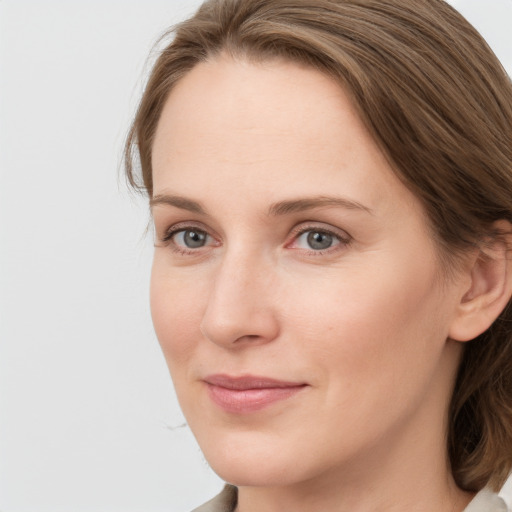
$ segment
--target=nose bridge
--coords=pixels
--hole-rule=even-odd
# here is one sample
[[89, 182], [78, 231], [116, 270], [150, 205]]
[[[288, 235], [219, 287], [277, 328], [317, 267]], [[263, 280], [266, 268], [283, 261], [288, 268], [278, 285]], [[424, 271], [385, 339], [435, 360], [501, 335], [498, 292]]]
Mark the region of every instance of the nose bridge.
[[231, 345], [236, 342], [240, 345], [242, 341], [261, 342], [271, 341], [277, 334], [278, 328], [271, 283], [273, 273], [270, 262], [266, 261], [261, 251], [233, 247], [227, 251], [219, 262], [214, 276], [208, 303], [201, 325], [201, 332], [214, 343], [225, 345]]

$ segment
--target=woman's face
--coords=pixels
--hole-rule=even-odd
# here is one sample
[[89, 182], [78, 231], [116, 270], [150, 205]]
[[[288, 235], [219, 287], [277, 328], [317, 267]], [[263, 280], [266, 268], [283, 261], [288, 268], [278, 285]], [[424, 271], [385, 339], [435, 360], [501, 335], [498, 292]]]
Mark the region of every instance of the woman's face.
[[176, 85], [163, 110], [153, 147], [154, 191], [152, 206], [157, 237], [151, 285], [151, 302], [154, 325], [187, 420], [211, 466], [223, 478], [238, 485], [298, 484], [327, 473], [366, 468], [377, 460], [387, 465], [390, 455], [421, 450], [444, 452], [444, 418], [460, 353], [457, 342], [447, 341], [457, 305], [468, 283], [460, 278], [444, 279], [425, 216], [418, 200], [399, 182], [340, 87], [316, 71], [281, 62], [255, 64], [221, 57], [197, 66]]

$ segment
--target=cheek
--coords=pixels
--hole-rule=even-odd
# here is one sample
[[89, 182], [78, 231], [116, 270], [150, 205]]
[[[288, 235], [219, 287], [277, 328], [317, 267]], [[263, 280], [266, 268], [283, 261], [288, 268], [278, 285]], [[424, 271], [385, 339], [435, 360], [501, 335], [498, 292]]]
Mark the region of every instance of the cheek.
[[192, 357], [199, 338], [199, 328], [205, 305], [206, 291], [201, 289], [201, 280], [167, 269], [165, 264], [155, 255], [151, 276], [150, 294], [151, 312], [154, 328], [168, 365], [172, 373], [175, 368], [185, 368], [184, 364]]
[[286, 315], [287, 324], [301, 330], [302, 349], [314, 360], [325, 366], [325, 375], [332, 379], [344, 380], [344, 386], [351, 385], [356, 380], [365, 380], [369, 385], [368, 390], [389, 383], [392, 387], [402, 380], [415, 380], [415, 372], [431, 372], [446, 340], [447, 318], [440, 291], [435, 283], [436, 266], [433, 262], [422, 262], [421, 269], [404, 261], [395, 261], [392, 265], [374, 265], [375, 271], [368, 265], [357, 269], [352, 266], [349, 273], [337, 268], [331, 275], [314, 283], [303, 282], [288, 290], [289, 296], [295, 299], [288, 304]]

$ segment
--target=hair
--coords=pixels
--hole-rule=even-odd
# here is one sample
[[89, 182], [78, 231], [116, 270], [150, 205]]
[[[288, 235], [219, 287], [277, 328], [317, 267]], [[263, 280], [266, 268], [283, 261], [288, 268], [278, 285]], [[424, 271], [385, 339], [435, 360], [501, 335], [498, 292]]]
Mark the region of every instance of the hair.
[[[331, 77], [348, 93], [362, 120], [401, 180], [421, 201], [428, 216], [435, 238], [448, 262], [453, 263], [462, 252], [501, 234], [492, 229], [496, 220], [512, 220], [512, 82], [480, 34], [454, 9], [442, 0], [235, 0], [209, 0], [202, 5], [195, 15], [169, 32], [174, 38], [160, 54], [152, 70], [125, 145], [126, 172], [130, 185], [153, 196], [151, 152], [158, 121], [167, 98], [176, 83], [195, 66], [222, 53], [255, 61], [282, 59], [311, 67]], [[458, 487], [476, 492], [487, 485], [498, 491], [512, 470], [512, 309], [509, 305], [490, 328], [465, 346], [450, 406], [447, 439], [451, 469]]]

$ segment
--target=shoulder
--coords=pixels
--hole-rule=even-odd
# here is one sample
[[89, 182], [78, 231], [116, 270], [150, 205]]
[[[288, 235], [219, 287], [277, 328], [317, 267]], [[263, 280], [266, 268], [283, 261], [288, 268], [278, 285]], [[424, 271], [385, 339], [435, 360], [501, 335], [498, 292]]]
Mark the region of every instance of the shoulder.
[[237, 502], [237, 491], [236, 487], [230, 485], [226, 485], [221, 493], [209, 501], [197, 508], [191, 512], [234, 512]]

